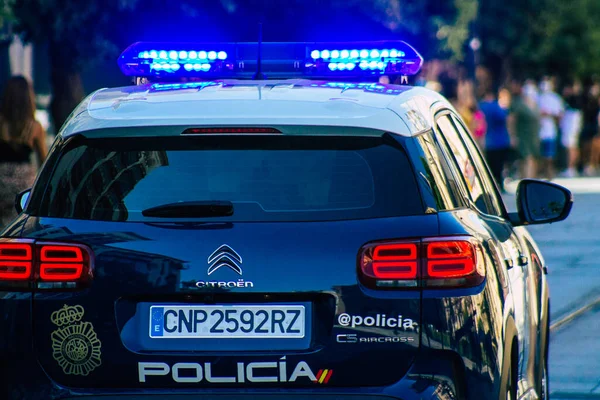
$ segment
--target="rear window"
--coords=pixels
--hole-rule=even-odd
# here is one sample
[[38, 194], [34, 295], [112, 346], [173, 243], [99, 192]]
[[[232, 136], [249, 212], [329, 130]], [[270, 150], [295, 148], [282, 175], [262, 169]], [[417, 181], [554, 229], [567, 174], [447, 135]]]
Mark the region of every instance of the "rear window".
[[404, 151], [385, 137], [304, 137], [277, 136], [229, 137], [208, 136], [200, 137], [77, 139], [64, 148], [45, 190], [36, 214], [46, 217], [109, 221], [165, 221], [167, 218], [149, 218], [142, 215], [143, 210], [171, 203], [194, 201], [228, 201], [234, 204], [233, 216], [198, 218], [203, 221], [322, 221], [403, 216], [423, 213], [423, 207], [411, 167]]

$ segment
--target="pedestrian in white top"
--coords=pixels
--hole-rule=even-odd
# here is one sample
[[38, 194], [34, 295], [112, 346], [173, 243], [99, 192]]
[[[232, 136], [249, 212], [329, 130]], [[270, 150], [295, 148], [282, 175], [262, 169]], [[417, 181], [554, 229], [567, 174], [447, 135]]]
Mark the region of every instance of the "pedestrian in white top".
[[538, 106], [541, 117], [540, 122], [540, 133], [542, 164], [541, 175], [549, 179], [554, 178], [554, 161], [557, 150], [558, 124], [564, 113], [564, 104], [562, 98], [554, 92], [554, 85], [550, 79], [546, 79], [540, 83], [540, 94], [538, 100]]
[[560, 122], [561, 134], [561, 142], [563, 146], [568, 151], [567, 169], [560, 174], [564, 177], [569, 178], [577, 176], [577, 165], [579, 161], [579, 141], [580, 135], [583, 125], [583, 117], [582, 112], [584, 100], [581, 90], [581, 86], [576, 83], [565, 86], [563, 92], [563, 96], [566, 108], [563, 116]]

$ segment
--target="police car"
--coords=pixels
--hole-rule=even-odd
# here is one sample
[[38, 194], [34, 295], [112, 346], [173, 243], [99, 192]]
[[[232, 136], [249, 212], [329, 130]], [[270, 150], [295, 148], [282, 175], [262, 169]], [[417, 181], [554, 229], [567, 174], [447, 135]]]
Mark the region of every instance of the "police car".
[[4, 320], [0, 327], [0, 397], [19, 399], [114, 398], [201, 399], [504, 399], [547, 398], [549, 299], [545, 260], [524, 226], [564, 220], [571, 210], [572, 193], [552, 182], [521, 180], [516, 198], [518, 212], [508, 213], [481, 154], [455, 110], [441, 95], [423, 88], [379, 84], [380, 75], [412, 76], [419, 71], [423, 58], [405, 42], [260, 44], [246, 43], [136, 43], [118, 59], [124, 73], [135, 78], [135, 86], [100, 90], [87, 97], [64, 124], [32, 189], [19, 194], [15, 204], [21, 215], [3, 231], [0, 241], [0, 306]]

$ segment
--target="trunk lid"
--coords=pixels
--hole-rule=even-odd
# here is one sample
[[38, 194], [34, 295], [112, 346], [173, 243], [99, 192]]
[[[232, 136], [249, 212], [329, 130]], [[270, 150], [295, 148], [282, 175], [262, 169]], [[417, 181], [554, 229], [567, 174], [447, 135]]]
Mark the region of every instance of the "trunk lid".
[[[357, 253], [362, 244], [376, 239], [431, 235], [437, 228], [437, 216], [424, 216], [355, 221], [315, 223], [246, 223], [202, 225], [182, 230], [176, 225], [153, 226], [142, 223], [123, 224], [42, 219], [32, 224], [46, 227], [27, 236], [54, 241], [75, 241], [88, 245], [95, 255], [95, 279], [90, 289], [73, 293], [36, 293], [34, 301], [34, 335], [39, 361], [49, 376], [59, 384], [72, 387], [145, 388], [227, 387], [244, 385], [311, 386], [319, 383], [337, 386], [384, 385], [400, 379], [412, 363], [419, 347], [420, 291], [376, 293], [360, 286], [357, 281]], [[227, 306], [254, 306], [267, 311], [270, 306], [305, 307], [304, 338], [204, 338], [150, 337], [153, 323], [150, 307]], [[216, 264], [210, 256], [218, 250], [236, 261], [239, 272], [229, 266], [230, 260], [209, 275], [209, 269]], [[184, 325], [192, 318], [184, 308], [184, 317], [168, 322], [170, 330], [177, 323]], [[380, 360], [394, 360], [393, 370]], [[220, 326], [233, 329], [234, 322]]]

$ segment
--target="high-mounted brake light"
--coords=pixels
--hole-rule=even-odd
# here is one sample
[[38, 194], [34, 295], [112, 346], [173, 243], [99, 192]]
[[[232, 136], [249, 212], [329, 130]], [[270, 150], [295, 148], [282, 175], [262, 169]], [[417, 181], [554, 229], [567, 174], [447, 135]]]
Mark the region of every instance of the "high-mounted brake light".
[[205, 128], [190, 128], [185, 130], [182, 134], [269, 134], [282, 133], [277, 129], [273, 128], [251, 127], [207, 127]]
[[28, 239], [1, 239], [0, 244], [0, 288], [5, 288], [9, 290], [54, 289], [75, 289], [84, 287], [89, 284], [93, 276], [92, 261], [92, 251], [85, 246], [77, 244], [38, 242]]
[[380, 288], [407, 287], [470, 287], [480, 285], [485, 279], [484, 261], [481, 247], [474, 239], [465, 237], [448, 238], [425, 238], [420, 240], [395, 242], [377, 243], [364, 246], [361, 250], [359, 260], [359, 274], [363, 282], [367, 285]]
[[423, 59], [415, 49], [403, 41], [385, 41], [381, 42], [354, 42], [326, 43], [304, 42], [282, 43], [152, 43], [138, 42], [128, 47], [119, 58], [118, 63], [124, 75], [137, 77], [214, 79], [219, 78], [251, 78], [259, 71], [268, 78], [286, 78], [297, 77], [316, 78], [341, 77], [354, 78], [395, 74], [405, 76], [416, 75], [422, 67]]

